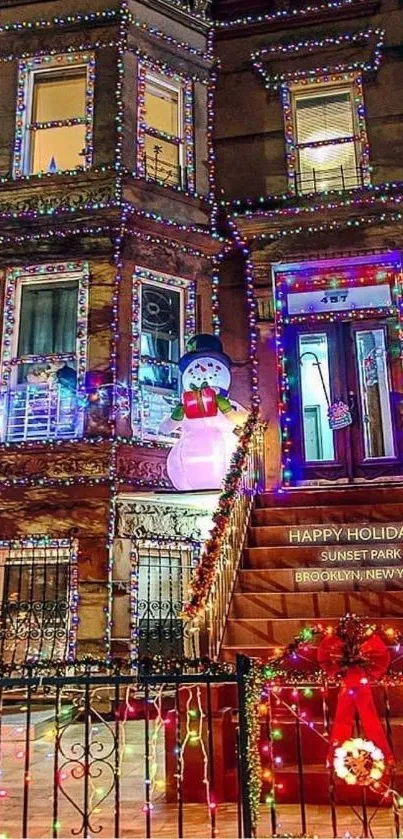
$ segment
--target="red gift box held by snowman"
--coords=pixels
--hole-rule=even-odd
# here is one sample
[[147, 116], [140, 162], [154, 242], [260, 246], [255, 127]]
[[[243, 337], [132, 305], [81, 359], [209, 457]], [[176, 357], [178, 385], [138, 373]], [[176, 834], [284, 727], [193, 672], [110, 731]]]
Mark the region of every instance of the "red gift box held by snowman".
[[181, 402], [176, 406], [171, 416], [163, 421], [159, 430], [165, 434], [180, 430], [180, 438], [173, 446], [168, 456], [167, 463], [168, 474], [175, 488], [181, 490], [218, 489], [229, 467], [232, 455], [236, 446], [235, 427], [245, 421], [245, 413], [228, 398], [231, 381], [231, 360], [224, 352], [220, 341], [216, 336], [207, 334], [198, 334], [188, 343], [188, 350], [179, 362], [183, 390]]

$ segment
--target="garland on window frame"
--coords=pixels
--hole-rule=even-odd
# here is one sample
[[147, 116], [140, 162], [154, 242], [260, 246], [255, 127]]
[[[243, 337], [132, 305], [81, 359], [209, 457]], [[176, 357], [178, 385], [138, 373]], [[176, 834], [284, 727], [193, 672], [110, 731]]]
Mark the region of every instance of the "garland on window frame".
[[[2, 343], [2, 362], [0, 384], [7, 386], [10, 380], [12, 368], [18, 360], [12, 357], [12, 339], [14, 331], [17, 284], [21, 278], [28, 277], [39, 278], [62, 275], [76, 275], [78, 282], [77, 308], [76, 351], [74, 356], [77, 360], [77, 383], [78, 393], [83, 392], [87, 361], [87, 328], [90, 274], [87, 261], [78, 260], [70, 262], [50, 263], [30, 265], [9, 270], [6, 276], [4, 313]], [[67, 355], [63, 353], [56, 353], [50, 358], [65, 360]], [[33, 357], [38, 360], [47, 360], [47, 355], [39, 354]]]
[[[66, 594], [68, 601], [68, 624], [66, 640], [66, 654], [65, 663], [75, 662], [77, 647], [77, 634], [79, 622], [78, 608], [79, 604], [78, 579], [79, 543], [76, 538], [53, 538], [46, 534], [39, 534], [17, 539], [0, 539], [0, 551], [16, 551], [22, 553], [42, 548], [46, 551], [65, 549], [70, 550], [68, 590]], [[9, 670], [11, 676], [25, 666], [13, 662], [9, 664], [0, 664], [0, 677]], [[48, 662], [40, 657], [30, 660], [28, 667], [36, 666], [47, 668]], [[61, 666], [61, 660], [52, 662], [55, 668]]]
[[[176, 276], [165, 275], [153, 270], [137, 266], [133, 275], [132, 296], [132, 314], [131, 318], [132, 328], [131, 376], [132, 390], [132, 408], [140, 404], [140, 396], [141, 334], [140, 312], [141, 308], [141, 293], [142, 283], [149, 281], [155, 284], [167, 285], [183, 291], [185, 300], [184, 339], [185, 346], [191, 336], [195, 334], [196, 324], [196, 289], [195, 282]], [[154, 366], [166, 366], [165, 362], [156, 361]], [[138, 421], [134, 423], [134, 411], [132, 425], [138, 425]]]

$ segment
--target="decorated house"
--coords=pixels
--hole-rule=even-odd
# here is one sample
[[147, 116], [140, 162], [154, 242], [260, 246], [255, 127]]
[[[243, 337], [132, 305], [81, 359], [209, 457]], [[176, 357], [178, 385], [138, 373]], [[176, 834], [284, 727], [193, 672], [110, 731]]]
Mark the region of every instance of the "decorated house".
[[392, 0], [285, 0], [96, 0], [0, 0], [0, 663], [0, 837], [117, 836], [400, 836], [403, 800], [402, 579], [403, 540], [402, 221], [403, 172], [402, 11]]

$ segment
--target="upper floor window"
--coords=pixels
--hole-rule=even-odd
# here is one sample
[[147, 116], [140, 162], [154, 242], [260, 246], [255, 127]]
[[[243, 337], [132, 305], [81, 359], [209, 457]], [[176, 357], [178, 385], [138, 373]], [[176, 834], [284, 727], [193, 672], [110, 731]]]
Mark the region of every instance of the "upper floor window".
[[172, 76], [165, 76], [161, 73], [149, 70], [140, 64], [139, 73], [138, 159], [138, 167], [141, 174], [150, 179], [167, 184], [190, 190], [194, 188], [193, 145], [193, 106], [192, 83]]
[[133, 321], [135, 325], [133, 364], [133, 392], [137, 390], [138, 398], [133, 397], [134, 423], [141, 436], [150, 439], [159, 437], [159, 427], [163, 419], [170, 414], [180, 395], [179, 359], [184, 349], [186, 338], [194, 332], [194, 291], [193, 284], [179, 279], [139, 270], [135, 277]]
[[77, 579], [76, 546], [67, 539], [60, 540], [42, 539], [38, 537], [32, 540], [0, 544], [0, 660], [8, 664], [19, 664], [34, 659], [63, 660], [74, 657], [75, 637], [75, 625], [72, 618], [75, 606]]
[[283, 89], [285, 109], [286, 132], [290, 187], [297, 194], [354, 188], [369, 183], [368, 147], [363, 112], [361, 80], [350, 73], [351, 79], [327, 82], [315, 79], [304, 83], [295, 82]]
[[6, 295], [7, 300], [3, 330], [1, 376], [2, 438], [11, 441], [77, 437], [83, 432], [83, 406], [79, 396], [84, 387], [86, 363], [88, 288], [88, 274], [79, 263], [67, 266], [34, 266], [9, 272]]
[[92, 54], [69, 54], [59, 56], [31, 58], [20, 62], [19, 74], [16, 135], [14, 161], [14, 176], [88, 168], [92, 163], [93, 99], [94, 85], [94, 58]]

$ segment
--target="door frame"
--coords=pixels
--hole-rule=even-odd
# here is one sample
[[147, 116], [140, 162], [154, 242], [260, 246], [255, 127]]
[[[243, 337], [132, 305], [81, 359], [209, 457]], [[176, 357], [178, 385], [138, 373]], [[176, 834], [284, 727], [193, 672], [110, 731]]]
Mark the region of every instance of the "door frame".
[[[397, 320], [400, 350], [397, 369], [394, 358], [389, 366], [390, 379], [396, 381], [398, 368], [400, 381], [402, 381], [401, 368], [403, 353], [403, 307], [401, 303], [403, 291], [401, 253], [396, 251], [384, 254], [361, 255], [320, 260], [308, 260], [295, 263], [277, 263], [272, 265], [273, 291], [275, 302], [275, 324], [278, 372], [279, 404], [282, 455], [281, 470], [281, 485], [286, 486], [326, 483], [349, 483], [353, 482], [399, 479], [403, 474], [403, 454], [399, 431], [402, 424], [402, 410], [396, 401], [392, 406], [392, 413], [397, 457], [391, 459], [383, 458], [371, 463], [357, 465], [357, 461], [346, 464], [347, 451], [338, 451], [343, 448], [338, 441], [337, 461], [333, 461], [325, 476], [316, 463], [307, 467], [305, 477], [292, 471], [295, 464], [293, 456], [295, 428], [292, 415], [292, 394], [287, 370], [289, 347], [285, 345], [285, 330], [290, 326], [300, 326], [302, 331], [305, 326], [312, 325], [312, 330], [317, 332], [328, 323], [348, 322], [353, 329], [355, 323], [362, 326], [364, 322], [382, 322], [393, 317]], [[328, 291], [336, 274], [338, 285], [352, 289], [362, 286], [388, 285], [391, 291], [388, 305], [381, 304], [379, 298], [372, 307], [342, 309], [336, 307], [316, 311], [288, 313], [288, 294], [293, 292]], [[347, 366], [347, 358], [340, 360]], [[345, 462], [340, 464], [340, 454]], [[348, 372], [346, 368], [346, 382], [348, 382]], [[403, 394], [403, 383], [399, 391], [395, 389]], [[342, 433], [347, 429], [337, 433], [336, 438]], [[350, 453], [354, 449], [350, 444]]]

